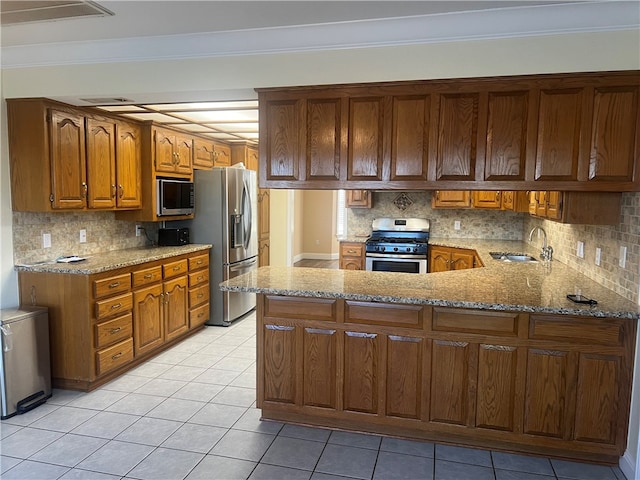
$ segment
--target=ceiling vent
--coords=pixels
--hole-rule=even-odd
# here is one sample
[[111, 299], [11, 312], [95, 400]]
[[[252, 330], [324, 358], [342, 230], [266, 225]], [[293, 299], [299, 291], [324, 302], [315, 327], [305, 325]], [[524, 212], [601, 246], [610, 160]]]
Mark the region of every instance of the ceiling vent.
[[52, 21], [73, 18], [111, 16], [115, 14], [114, 13], [92, 1], [55, 1], [47, 0], [43, 1], [25, 0], [2, 0], [0, 3], [0, 18], [2, 26], [7, 26], [19, 24]]
[[80, 100], [84, 102], [91, 103], [97, 105], [104, 105], [123, 104], [132, 103], [135, 101], [120, 97], [98, 97], [96, 98], [81, 98]]

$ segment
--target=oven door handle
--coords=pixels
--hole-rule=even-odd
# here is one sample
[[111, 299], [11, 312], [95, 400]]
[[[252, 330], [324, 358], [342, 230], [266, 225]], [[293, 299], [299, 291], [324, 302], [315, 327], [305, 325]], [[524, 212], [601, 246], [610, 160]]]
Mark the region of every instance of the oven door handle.
[[407, 254], [385, 253], [366, 253], [366, 257], [378, 258], [395, 259], [409, 259], [420, 260], [428, 258], [426, 255], [412, 254]]

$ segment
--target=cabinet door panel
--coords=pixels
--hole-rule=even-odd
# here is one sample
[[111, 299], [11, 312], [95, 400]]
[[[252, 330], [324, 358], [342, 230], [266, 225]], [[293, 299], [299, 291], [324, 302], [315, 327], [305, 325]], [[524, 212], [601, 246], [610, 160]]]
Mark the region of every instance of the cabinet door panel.
[[475, 254], [472, 250], [467, 252], [459, 250], [454, 250], [451, 254], [451, 259], [450, 270], [458, 270], [469, 269], [474, 268], [474, 262]]
[[450, 269], [450, 263], [451, 255], [449, 249], [432, 246], [429, 250], [430, 251], [429, 266], [429, 272], [432, 273], [447, 271]]
[[[267, 103], [265, 123], [266, 123], [266, 166], [266, 180], [300, 180], [299, 171], [299, 162], [301, 158], [301, 154], [298, 135], [300, 130], [299, 119], [299, 100], [288, 100], [284, 101], [272, 101]], [[261, 124], [260, 131], [264, 130]]]
[[497, 209], [501, 209], [502, 200], [502, 196], [503, 192], [497, 191], [473, 191], [473, 208]]
[[[431, 398], [430, 421], [462, 425], [467, 423], [468, 416], [469, 390], [469, 363], [470, 347], [467, 342], [459, 342], [439, 340], [434, 340], [432, 344]], [[447, 368], [440, 368], [445, 364]]]
[[485, 165], [485, 180], [524, 180], [526, 153], [526, 144], [528, 124], [528, 101], [529, 93], [525, 91], [517, 92], [489, 93], [488, 105], [487, 143]]
[[307, 180], [339, 180], [340, 174], [341, 121], [341, 98], [332, 99], [308, 99], [307, 104], [307, 163], [306, 172]]
[[194, 139], [193, 162], [193, 169], [211, 169], [214, 165], [214, 158], [215, 154], [213, 142], [200, 139]]
[[471, 191], [459, 191], [437, 190], [432, 197], [432, 208], [467, 208], [471, 206]]
[[637, 137], [639, 108], [639, 87], [635, 86], [625, 87], [597, 88], [594, 93], [594, 106], [589, 164], [589, 180], [600, 181], [629, 182], [633, 180], [635, 159], [640, 156], [640, 141]]
[[270, 235], [270, 191], [265, 189], [258, 189], [258, 237], [261, 240], [268, 239]]
[[165, 335], [167, 341], [182, 334], [187, 331], [189, 327], [188, 308], [187, 281], [187, 277], [183, 276], [178, 278], [165, 282], [164, 286], [165, 304], [164, 316], [165, 322]]
[[269, 401], [295, 404], [296, 390], [296, 366], [295, 331], [294, 326], [265, 325], [264, 338], [264, 400]]
[[116, 156], [115, 147], [115, 124], [111, 122], [87, 119], [87, 178], [88, 188], [87, 192], [89, 208], [113, 209], [116, 204], [116, 183], [115, 160]]
[[615, 444], [617, 425], [620, 415], [618, 408], [619, 397], [618, 392], [620, 364], [621, 358], [612, 356], [585, 354], [581, 354], [579, 360], [578, 379], [576, 396], [577, 402], [574, 436], [576, 440], [609, 444]]
[[349, 117], [348, 163], [348, 180], [382, 180], [383, 138], [383, 98], [355, 98], [350, 100]]
[[471, 181], [475, 180], [475, 175], [477, 148], [478, 114], [479, 94], [448, 94], [440, 96], [437, 157], [436, 164], [436, 180], [460, 180]]
[[568, 356], [567, 352], [546, 350], [530, 349], [528, 353], [527, 375], [525, 397], [524, 432], [530, 434], [562, 438], [567, 406], [566, 392], [567, 388], [567, 370]]
[[86, 172], [85, 133], [84, 118], [80, 115], [75, 115], [51, 109], [50, 123], [51, 141], [51, 162], [53, 201], [52, 208], [57, 209], [83, 209], [86, 205], [86, 193], [87, 185]]
[[421, 417], [423, 364], [424, 339], [420, 338], [390, 335], [387, 340], [387, 367], [386, 390], [386, 414], [390, 416], [419, 419]]
[[336, 330], [326, 329], [305, 328], [303, 338], [304, 364], [303, 379], [303, 405], [332, 408], [336, 408]]
[[541, 90], [540, 99], [535, 170], [535, 180], [577, 180], [582, 113], [583, 89], [564, 89], [560, 90]]
[[428, 165], [428, 141], [430, 106], [431, 105], [430, 96], [393, 97], [393, 112], [391, 150], [391, 180], [426, 180]]
[[192, 174], [192, 167], [193, 145], [192, 139], [189, 137], [176, 136], [176, 160], [175, 169], [176, 173], [188, 174]]
[[135, 357], [147, 352], [161, 345], [164, 341], [163, 316], [164, 305], [163, 296], [163, 289], [162, 285], [156, 285], [146, 288], [134, 291], [134, 335]]
[[172, 134], [166, 134], [159, 130], [155, 130], [155, 140], [154, 144], [155, 150], [155, 170], [159, 172], [175, 172], [175, 167], [176, 137]]
[[141, 135], [140, 128], [134, 125], [117, 123], [116, 128], [116, 165], [117, 187], [117, 199], [116, 203], [118, 208], [142, 208], [141, 180]]
[[377, 413], [378, 405], [378, 334], [355, 332], [345, 332], [344, 343], [344, 409], [346, 410], [369, 413]]
[[477, 427], [511, 431], [514, 429], [514, 407], [517, 357], [516, 347], [482, 344], [479, 349], [476, 421]]

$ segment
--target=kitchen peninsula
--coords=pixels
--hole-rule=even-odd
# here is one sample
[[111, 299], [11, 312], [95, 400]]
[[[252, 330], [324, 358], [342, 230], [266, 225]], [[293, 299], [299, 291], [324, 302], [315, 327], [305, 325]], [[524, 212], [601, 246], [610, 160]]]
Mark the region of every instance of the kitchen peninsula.
[[[468, 270], [422, 274], [268, 267], [220, 284], [223, 290], [256, 292], [258, 296], [258, 402], [263, 418], [512, 451], [613, 464], [617, 463], [626, 445], [638, 306], [559, 262], [523, 264], [498, 262], [489, 256], [490, 251], [538, 253], [522, 242], [454, 240], [437, 244], [475, 249], [485, 266]], [[577, 290], [599, 302], [594, 306], [572, 304], [565, 296]]]

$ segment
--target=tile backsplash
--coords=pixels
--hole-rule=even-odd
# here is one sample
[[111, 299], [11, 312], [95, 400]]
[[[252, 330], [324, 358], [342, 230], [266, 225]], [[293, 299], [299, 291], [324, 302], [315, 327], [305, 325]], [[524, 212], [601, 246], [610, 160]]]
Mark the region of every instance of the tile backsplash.
[[[620, 221], [620, 225], [610, 226], [580, 225], [566, 225], [525, 215], [523, 238], [527, 242], [529, 233], [534, 226], [541, 226], [548, 234], [548, 244], [554, 248], [554, 259], [570, 266], [593, 280], [632, 301], [638, 302], [640, 282], [640, 193], [623, 193]], [[620, 246], [627, 247], [626, 264], [624, 268], [619, 266]], [[577, 241], [584, 241], [584, 259], [577, 256]], [[601, 266], [595, 265], [595, 249], [601, 248]], [[533, 244], [540, 247], [542, 241], [534, 235]]]
[[[505, 211], [470, 209], [433, 209], [431, 205], [432, 191], [412, 191], [410, 192], [374, 192], [373, 199], [373, 205], [371, 209], [354, 208], [347, 209], [347, 236], [368, 235], [371, 231], [371, 225], [374, 218], [387, 217], [413, 217], [430, 219], [431, 236], [441, 238], [472, 238], [522, 240], [524, 214]], [[394, 201], [403, 193], [413, 202], [403, 210], [397, 207]], [[454, 230], [454, 221], [460, 221], [461, 230]]]
[[[13, 212], [14, 263], [31, 263], [51, 260], [64, 255], [89, 255], [107, 251], [143, 246], [151, 243], [144, 234], [138, 237], [135, 236], [135, 224], [140, 224], [144, 227], [149, 238], [156, 239], [158, 225], [152, 222], [134, 222], [115, 220], [115, 212], [42, 213], [22, 212]], [[51, 248], [43, 248], [42, 236], [45, 232], [51, 234]], [[86, 243], [79, 243], [80, 229], [86, 229]]]

